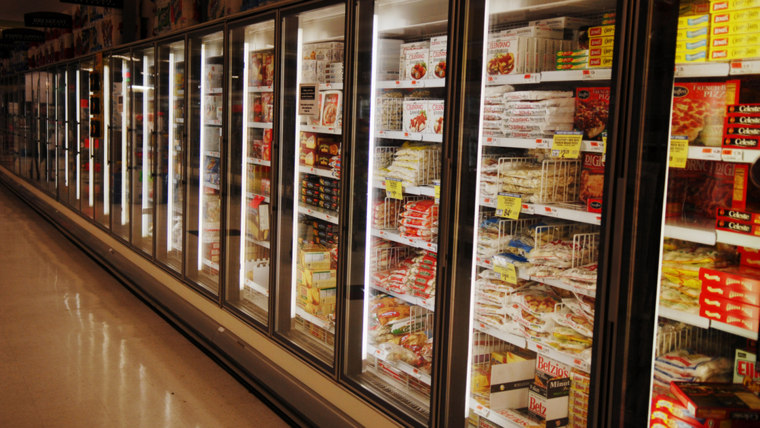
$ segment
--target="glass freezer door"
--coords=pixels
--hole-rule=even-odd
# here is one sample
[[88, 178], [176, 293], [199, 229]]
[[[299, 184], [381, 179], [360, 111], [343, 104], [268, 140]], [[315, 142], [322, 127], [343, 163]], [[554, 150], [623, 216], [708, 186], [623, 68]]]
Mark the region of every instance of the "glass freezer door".
[[79, 63], [76, 82], [77, 110], [77, 139], [79, 147], [76, 159], [77, 170], [77, 194], [81, 201], [81, 213], [87, 217], [94, 218], [94, 197], [93, 193], [94, 177], [94, 164], [93, 153], [94, 147], [90, 138], [90, 75], [93, 71], [93, 60], [86, 60]]
[[130, 177], [129, 168], [131, 115], [127, 113], [131, 110], [131, 101], [129, 95], [129, 89], [132, 80], [131, 67], [131, 56], [127, 53], [122, 54], [116, 54], [110, 57], [110, 65], [111, 77], [110, 82], [111, 102], [104, 107], [111, 110], [109, 127], [110, 139], [112, 147], [111, 154], [111, 207], [112, 219], [111, 230], [122, 239], [128, 241], [130, 229]]
[[223, 106], [224, 61], [223, 50], [223, 31], [190, 36], [189, 42], [190, 56], [190, 78], [188, 82], [190, 113], [189, 168], [189, 185], [186, 264], [186, 273], [188, 277], [214, 294], [218, 294], [221, 253], [221, 217], [222, 213], [221, 180], [222, 175], [221, 162], [224, 111]]
[[155, 55], [153, 47], [132, 51], [134, 76], [131, 86], [131, 97], [132, 133], [133, 137], [131, 162], [132, 168], [132, 244], [148, 254], [153, 254], [153, 219], [154, 171], [155, 123], [154, 119], [155, 97]]
[[90, 129], [89, 129], [92, 148], [91, 158], [93, 170], [93, 187], [94, 213], [96, 222], [106, 228], [110, 226], [109, 216], [110, 210], [110, 184], [108, 155], [109, 147], [109, 140], [107, 131], [108, 112], [105, 108], [106, 102], [110, 102], [110, 93], [104, 90], [104, 85], [110, 81], [110, 76], [106, 76], [103, 57], [101, 53], [94, 58], [93, 71], [90, 75]]
[[57, 164], [56, 170], [57, 174], [57, 181], [58, 197], [61, 202], [68, 203], [68, 184], [66, 172], [66, 163], [68, 155], [67, 134], [66, 101], [66, 68], [60, 68], [56, 70], [55, 77], [56, 82], [55, 87], [56, 119], [56, 132], [57, 156], [56, 160]]
[[341, 145], [344, 141], [342, 125], [345, 5], [339, 4], [283, 17], [282, 92], [280, 100], [283, 106], [281, 117], [282, 140], [280, 209], [281, 216], [278, 220], [281, 228], [278, 301], [279, 315], [277, 329], [325, 363], [333, 363], [335, 337], [335, 316], [339, 235], [339, 211], [341, 200]]
[[[758, 329], [760, 317], [760, 290], [758, 214], [760, 210], [760, 144], [760, 64], [754, 47], [745, 44], [747, 40], [756, 40], [759, 33], [742, 22], [743, 17], [756, 16], [760, 9], [719, 2], [701, 5], [681, 0], [676, 32], [675, 73], [671, 102], [670, 140], [660, 141], [659, 147], [668, 147], [667, 183], [664, 191], [663, 236], [656, 242], [661, 250], [658, 283], [645, 286], [658, 292], [651, 378], [651, 422], [671, 423], [673, 419], [663, 408], [670, 408], [694, 418], [702, 416], [702, 407], [686, 409], [687, 398], [697, 389], [717, 395], [716, 382], [730, 382], [740, 385], [721, 386], [733, 394], [755, 398], [760, 390], [760, 371], [756, 370]], [[709, 30], [709, 49], [687, 50], [691, 35]], [[752, 422], [733, 421], [735, 426], [757, 426], [757, 419]], [[706, 60], [695, 63], [688, 59], [700, 53]], [[721, 426], [732, 423], [726, 419]]]
[[44, 163], [45, 167], [44, 172], [45, 188], [48, 193], [55, 194], [56, 190], [56, 152], [55, 125], [56, 117], [55, 90], [55, 74], [47, 70], [43, 75], [45, 98], [45, 118], [46, 122], [45, 126], [44, 147]]
[[79, 106], [78, 85], [78, 80], [79, 72], [76, 64], [72, 64], [67, 68], [66, 81], [66, 109], [67, 125], [68, 125], [66, 142], [67, 146], [67, 163], [66, 173], [69, 191], [69, 204], [77, 211], [80, 207], [79, 184], [78, 180], [79, 176], [78, 171], [79, 136], [78, 132], [79, 128], [78, 104]]
[[229, 183], [231, 187], [228, 213], [229, 225], [239, 225], [240, 235], [228, 237], [228, 250], [227, 301], [263, 324], [267, 324], [269, 308], [272, 225], [272, 147], [274, 128], [274, 95], [275, 63], [274, 20], [263, 22], [235, 27], [230, 30], [230, 72], [229, 84], [231, 120], [230, 127], [230, 160]]
[[[615, 30], [615, 1], [593, 0], [546, 6], [539, 0], [522, 4], [498, 0], [486, 2], [477, 142], [477, 165], [469, 165], [476, 175], [475, 202], [473, 221], [468, 401], [470, 422], [476, 425], [521, 426], [533, 425], [586, 427], [588, 423], [591, 359], [594, 336], [601, 216], [605, 169], [606, 130], [609, 113]], [[552, 385], [563, 386], [552, 393]]]
[[185, 110], [185, 48], [184, 41], [179, 41], [158, 46], [159, 79], [158, 132], [157, 198], [156, 239], [156, 258], [171, 268], [179, 272], [182, 268], [184, 195], [184, 156], [186, 145]]
[[363, 34], [371, 34], [371, 51], [359, 53], [372, 60], [370, 65], [358, 60], [359, 73], [367, 74], [363, 67], [371, 67], [370, 81], [358, 84], [369, 84], [369, 94], [365, 95], [359, 87], [359, 105], [369, 106], [368, 119], [365, 111], [357, 117], [357, 129], [366, 128], [366, 143], [358, 141], [353, 161], [355, 200], [352, 208], [355, 225], [352, 240], [363, 243], [351, 254], [350, 273], [352, 287], [363, 283], [363, 295], [349, 294], [348, 374], [364, 387], [404, 413], [406, 418], [423, 424], [429, 421], [438, 256], [438, 197], [442, 170], [441, 159], [446, 101], [448, 39], [447, 35], [449, 2], [437, 0], [398, 1], [384, 0], [358, 5]]

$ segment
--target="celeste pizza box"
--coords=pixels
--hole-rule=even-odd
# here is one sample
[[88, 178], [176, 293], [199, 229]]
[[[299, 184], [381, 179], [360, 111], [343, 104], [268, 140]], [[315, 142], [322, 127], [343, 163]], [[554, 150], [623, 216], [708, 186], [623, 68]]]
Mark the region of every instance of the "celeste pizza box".
[[760, 137], [744, 136], [727, 136], [723, 138], [722, 145], [723, 148], [748, 149], [756, 149], [760, 148]]
[[730, 383], [696, 382], [671, 382], [671, 393], [677, 398], [698, 418], [729, 419], [739, 419], [750, 420], [760, 416], [760, 399], [744, 386]]
[[726, 107], [726, 113], [730, 115], [731, 114], [740, 114], [745, 115], [760, 116], [760, 102], [755, 104], [731, 104]]
[[746, 235], [755, 236], [760, 236], [760, 226], [733, 220], [717, 219], [716, 224], [716, 229], [719, 230], [732, 232]]
[[724, 82], [680, 82], [675, 85], [673, 91], [673, 103], [671, 121], [671, 135], [676, 136], [687, 136], [690, 145], [719, 147], [722, 141], [723, 127], [726, 105], [736, 104], [738, 95], [739, 81], [735, 80]]
[[742, 114], [732, 113], [727, 115], [725, 121], [725, 126], [732, 125], [760, 125], [760, 115], [748, 115]]
[[756, 213], [743, 211], [722, 207], [718, 208], [716, 217], [727, 220], [734, 220], [742, 222], [751, 224], [760, 225], [760, 213]]
[[[726, 119], [724, 126], [724, 138], [741, 137], [760, 137], [760, 125], [754, 124], [746, 124], [730, 123], [730, 119]], [[736, 121], [736, 118], [732, 118], [732, 120]]]

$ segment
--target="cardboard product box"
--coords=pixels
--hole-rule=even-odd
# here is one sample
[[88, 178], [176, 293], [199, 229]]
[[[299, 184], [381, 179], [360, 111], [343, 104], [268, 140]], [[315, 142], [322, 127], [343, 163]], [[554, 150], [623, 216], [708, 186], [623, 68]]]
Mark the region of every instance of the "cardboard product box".
[[[719, 207], [716, 214], [716, 218], [731, 221], [739, 221], [744, 223], [756, 225], [760, 225], [760, 214], [756, 213], [722, 207]], [[747, 250], [743, 250], [739, 250], [740, 253]]]
[[577, 130], [584, 132], [584, 138], [596, 140], [601, 140], [601, 137], [606, 129], [609, 110], [610, 91], [610, 87], [580, 87], [576, 89], [575, 114], [574, 125]]
[[677, 40], [697, 39], [702, 38], [709, 37], [710, 33], [709, 27], [697, 27], [699, 28], [681, 29], [677, 30]]
[[703, 292], [708, 293], [714, 296], [745, 303], [752, 305], [760, 306], [760, 269], [744, 266], [733, 266], [719, 269], [700, 268], [699, 277], [702, 282], [702, 288]]
[[760, 125], [760, 115], [753, 115], [737, 113], [730, 113], [726, 115], [725, 122], [725, 126], [734, 125]]
[[322, 270], [330, 269], [331, 265], [331, 259], [330, 250], [325, 247], [317, 245], [306, 245], [299, 250], [300, 260], [300, 266], [305, 269]]
[[325, 269], [317, 270], [313, 269], [301, 268], [301, 276], [303, 284], [309, 288], [334, 288], [336, 285], [336, 271], [333, 269]]
[[269, 209], [270, 205], [264, 202], [264, 197], [256, 195], [248, 204], [249, 212], [248, 220], [248, 228], [249, 232], [254, 239], [265, 241], [269, 239], [270, 228]]
[[380, 80], [401, 80], [400, 71], [403, 67], [399, 66], [401, 61], [400, 57], [400, 49], [403, 42], [402, 40], [392, 39], [383, 39], [378, 39], [377, 58], [377, 78]]
[[429, 124], [428, 109], [428, 100], [403, 100], [403, 131], [418, 133], [425, 132]]
[[753, 418], [760, 416], [760, 399], [744, 386], [730, 383], [695, 382], [672, 382], [670, 389], [674, 396], [679, 399], [696, 418], [733, 419], [737, 419], [742, 417]]
[[614, 46], [607, 46], [605, 47], [598, 47], [592, 48], [588, 50], [588, 57], [612, 57], [614, 53]]
[[689, 53], [676, 53], [675, 62], [678, 63], [691, 63], [706, 62], [708, 58], [708, 52], [707, 48], [702, 50], [697, 50], [693, 52]]
[[726, 106], [726, 114], [738, 114], [747, 115], [760, 116], [760, 103], [756, 104], [743, 104], [733, 103]]
[[493, 352], [491, 359], [490, 384], [490, 408], [494, 410], [523, 408], [528, 406], [528, 397], [529, 387], [535, 376], [535, 354], [530, 352]]
[[586, 206], [587, 211], [592, 212], [601, 212], [602, 204], [602, 198], [604, 179], [604, 154], [584, 152], [582, 155], [582, 166], [581, 175], [580, 194], [579, 198]]
[[438, 134], [443, 134], [444, 121], [445, 105], [444, 100], [427, 100], [429, 116], [428, 119], [430, 124], [427, 128], [427, 133]]
[[536, 26], [552, 28], [569, 29], [578, 29], [582, 27], [589, 26], [593, 23], [593, 20], [569, 16], [565, 16], [559, 17], [530, 21], [529, 26]]
[[707, 146], [717, 147], [721, 145], [726, 105], [735, 104], [738, 99], [738, 81], [728, 81], [726, 82], [679, 82], [675, 84], [673, 91], [673, 104], [671, 120], [671, 134], [675, 136], [687, 136], [690, 145]]
[[691, 54], [708, 50], [709, 46], [709, 42], [707, 38], [703, 38], [699, 39], [688, 39], [676, 42], [676, 55], [680, 54], [684, 55], [687, 54]]
[[716, 13], [723, 12], [746, 9], [755, 8], [760, 7], [760, 0], [723, 0], [719, 1], [710, 1], [710, 13]]
[[756, 303], [758, 299], [757, 295], [729, 289], [721, 287], [716, 287], [709, 283], [703, 283], [702, 290], [700, 296], [700, 305], [704, 306], [708, 310], [718, 310], [728, 315], [734, 315], [741, 316], [745, 318], [760, 318], [760, 309]]
[[740, 349], [736, 349], [735, 354], [735, 360], [733, 378], [733, 383], [743, 385], [749, 389], [756, 395], [760, 394], [760, 372], [757, 371], [756, 365], [757, 359], [755, 354], [746, 350]]
[[710, 21], [711, 15], [707, 13], [702, 14], [682, 16], [679, 16], [678, 21], [678, 29], [684, 29], [688, 27], [694, 28], [701, 27], [710, 26]]
[[737, 47], [717, 48], [710, 48], [708, 58], [712, 61], [718, 61], [738, 59], [748, 59], [760, 57], [760, 46], [735, 46]]
[[591, 55], [588, 59], [588, 68], [611, 68], [613, 64], [613, 56], [601, 57], [591, 57]]
[[716, 298], [709, 294], [703, 293], [700, 296], [700, 316], [706, 318], [718, 321], [723, 323], [753, 331], [757, 331], [759, 325], [758, 320], [758, 314], [760, 314], [760, 307], [752, 305], [747, 305], [724, 299]]
[[614, 36], [609, 36], [605, 37], [589, 37], [589, 49], [599, 47], [608, 47], [614, 45]]
[[418, 51], [426, 48], [429, 52], [429, 41], [420, 41], [422, 42], [402, 43], [399, 47], [399, 80], [407, 80], [412, 79], [407, 72], [406, 59], [406, 55], [408, 51]]
[[590, 27], [588, 30], [588, 34], [589, 38], [603, 37], [614, 36], [615, 32], [615, 25], [604, 25], [600, 26]]
[[[429, 47], [429, 42], [417, 42], [420, 43], [424, 43], [424, 45], [417, 47], [406, 47], [404, 50], [404, 80], [420, 80], [426, 78], [429, 72], [429, 56], [430, 52]], [[403, 48], [406, 45], [402, 45]]]
[[755, 236], [760, 236], [760, 226], [741, 222], [732, 220], [721, 219], [719, 218], [716, 222], [715, 229], [720, 230], [727, 231], [746, 235]]
[[430, 45], [429, 65], [431, 69], [427, 76], [428, 79], [443, 79], [446, 77], [447, 45], [447, 36], [441, 36], [437, 37], [430, 38]]
[[740, 34], [711, 37], [710, 40], [710, 49], [719, 49], [733, 47], [752, 46], [756, 46], [760, 44], [760, 33], [750, 33], [746, 34]]
[[671, 168], [668, 186], [666, 216], [691, 221], [701, 221], [710, 222], [715, 220], [716, 210], [721, 207], [730, 207], [734, 209], [744, 209], [746, 201], [747, 166], [736, 163], [695, 160], [688, 160], [685, 168]]
[[760, 21], [753, 21], [749, 22], [731, 22], [721, 25], [715, 25], [710, 28], [710, 33], [711, 37], [721, 36], [735, 34], [756, 33], [760, 32]]
[[527, 38], [523, 37], [511, 37], [509, 36], [489, 34], [487, 54], [487, 73], [492, 76], [525, 73], [527, 59], [526, 56]]
[[505, 30], [501, 33], [503, 36], [512, 37], [516, 36], [537, 38], [558, 39], [562, 39], [564, 36], [564, 29], [536, 26], [525, 26], [527, 27], [522, 27]]
[[756, 137], [746, 137], [730, 136], [723, 139], [722, 144], [722, 148], [743, 149], [756, 149], [760, 148], [760, 138]]
[[736, 117], [732, 118], [733, 123], [727, 118], [724, 123], [724, 138], [743, 137], [760, 137], [760, 125], [744, 123], [745, 124], [736, 123]]
[[530, 385], [528, 395], [528, 411], [545, 422], [547, 426], [556, 427], [567, 426], [569, 422], [568, 405], [569, 407], [570, 377], [555, 377], [551, 374], [537, 370], [534, 378], [534, 382]]
[[320, 106], [321, 113], [320, 116], [320, 126], [331, 127], [338, 127], [342, 126], [342, 91], [320, 91], [319, 96], [321, 101]]
[[737, 23], [760, 20], [760, 8], [752, 8], [750, 9], [738, 10], [730, 12], [721, 12], [710, 14], [710, 24], [715, 26], [730, 23]]

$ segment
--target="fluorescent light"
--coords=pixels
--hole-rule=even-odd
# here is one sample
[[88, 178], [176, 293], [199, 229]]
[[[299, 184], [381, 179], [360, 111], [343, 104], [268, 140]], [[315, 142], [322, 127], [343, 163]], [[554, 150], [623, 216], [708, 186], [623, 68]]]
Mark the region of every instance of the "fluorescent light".
[[[465, 385], [465, 396], [469, 402], [471, 391], [471, 371], [473, 355], [473, 336], [475, 305], [475, 299], [476, 286], [471, 286], [470, 295], [469, 325], [468, 336], [467, 371]], [[476, 168], [480, 170], [482, 159], [483, 143], [482, 138], [483, 132], [484, 102], [487, 77], [486, 72], [486, 65], [484, 62], [482, 68], [479, 107], [478, 132], [478, 142]], [[475, 196], [475, 208], [473, 230], [473, 243], [477, 244], [479, 227], [478, 222], [480, 214], [480, 205], [476, 202], [480, 200], [480, 187], [481, 175], [479, 171], [476, 177]], [[487, 58], [487, 51], [489, 36], [489, 26], [484, 24], [483, 40], [487, 41], [483, 45], [483, 50], [481, 58]], [[477, 255], [477, 245], [473, 245], [471, 273], [471, 279], [476, 277], [477, 266], [474, 262]], [[485, 10], [489, 11], [490, 4], [489, 0], [485, 0]], [[465, 417], [469, 417], [469, 406], [465, 407]]]
[[[142, 99], [143, 103], [142, 108], [142, 123], [143, 127], [142, 140], [142, 153], [141, 182], [142, 190], [141, 205], [142, 209], [141, 216], [141, 236], [146, 238], [149, 234], [149, 224], [150, 214], [147, 213], [149, 209], [149, 202], [148, 183], [150, 179], [149, 148], [150, 139], [149, 128], [149, 94], [143, 94]], [[148, 57], [144, 55], [142, 59], [143, 65], [143, 84], [149, 79], [149, 70]]]
[[68, 193], [69, 179], [69, 109], [68, 74], [68, 70], [66, 70], [64, 80], [65, 78], [65, 87], [64, 91], [65, 105], [64, 112], [65, 110], [65, 128], [64, 133], [65, 137], [64, 144], [65, 144], [64, 151], [64, 171], [65, 169], [64, 183], [66, 187]]
[[76, 69], [76, 109], [77, 115], [76, 119], [77, 127], [77, 143], [76, 166], [76, 200], [80, 199], [80, 178], [81, 174], [80, 161], [81, 130], [80, 120], [81, 116], [80, 107], [81, 109], [80, 90], [80, 70]]
[[167, 223], [166, 227], [167, 231], [167, 253], [173, 250], [172, 230], [174, 213], [174, 155], [174, 138], [175, 116], [174, 109], [175, 97], [174, 93], [175, 77], [175, 61], [174, 52], [169, 52], [169, 60], [168, 109], [168, 119], [169, 123], [168, 130], [168, 185], [168, 206]]
[[[294, 192], [292, 199], [294, 202], [292, 244], [292, 254], [297, 258], [298, 236], [298, 225], [299, 197], [298, 193], [299, 171], [299, 156], [295, 155], [295, 160], [293, 188]], [[296, 308], [297, 286], [297, 263], [293, 259], [291, 262], [291, 318], [295, 317]], [[299, 26], [298, 30], [297, 41], [296, 88], [299, 88], [301, 82], [302, 58], [303, 29]], [[295, 123], [295, 132], [296, 150], [299, 150], [300, 144], [298, 143], [300, 135], [300, 118], [297, 117]], [[298, 104], [296, 107], [296, 115], [298, 111]], [[301, 101], [297, 99], [297, 104]]]
[[122, 59], [122, 88], [121, 92], [122, 100], [122, 115], [121, 119], [122, 129], [121, 160], [121, 224], [126, 226], [128, 219], [128, 200], [127, 195], [129, 178], [127, 165], [128, 161], [128, 156], [127, 123], [129, 119], [128, 110], [129, 97], [127, 91], [127, 78], [129, 74], [128, 64], [126, 59]]
[[245, 248], [247, 232], [247, 191], [248, 175], [247, 177], [248, 163], [248, 92], [247, 88], [248, 82], [248, 55], [249, 45], [246, 41], [244, 44], [243, 73], [243, 110], [242, 151], [241, 204], [241, 225], [240, 248], [240, 258], [239, 287], [241, 291], [244, 287], [245, 281], [245, 273], [246, 255]]
[[[375, 125], [375, 113], [376, 103], [374, 98], [376, 89], [376, 69], [378, 30], [378, 17], [375, 13], [373, 17], [372, 51], [371, 68], [371, 80], [370, 93], [372, 97], [370, 104], [369, 139], [369, 150], [367, 192], [367, 213], [372, 213], [373, 205], [373, 185], [374, 177], [370, 176], [374, 173]], [[372, 241], [370, 232], [373, 226], [373, 219], [371, 215], [366, 215], [366, 221], [365, 256], [364, 260], [365, 264], [364, 269], [364, 284], [371, 284], [372, 276], [370, 273], [372, 268], [371, 263]], [[367, 352], [369, 313], [369, 304], [370, 296], [369, 287], [365, 287], [365, 291], [363, 303], [362, 341], [361, 346], [362, 360], [367, 359]]]
[[204, 164], [205, 156], [205, 96], [206, 91], [205, 84], [205, 44], [201, 43], [200, 86], [200, 156], [201, 154], [199, 196], [199, 204], [198, 208], [199, 212], [198, 237], [198, 263], [197, 268], [199, 272], [202, 268], [203, 256], [203, 226], [205, 214], [203, 200], [203, 189], [205, 181], [205, 168]]
[[110, 165], [109, 161], [110, 125], [111, 105], [110, 94], [110, 67], [106, 64], [104, 68], [104, 120], [103, 133], [104, 137], [103, 156], [104, 189], [103, 190], [104, 204], [103, 211], [105, 215], [110, 214]]

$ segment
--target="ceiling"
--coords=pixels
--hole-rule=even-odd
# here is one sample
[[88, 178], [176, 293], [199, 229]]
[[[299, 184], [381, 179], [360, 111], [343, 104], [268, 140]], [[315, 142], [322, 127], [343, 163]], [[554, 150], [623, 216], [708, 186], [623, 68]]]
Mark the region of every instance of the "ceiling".
[[69, 3], [63, 3], [58, 0], [2, 0], [2, 7], [0, 7], [0, 29], [7, 28], [20, 27], [24, 27], [24, 14], [32, 12], [52, 12], [69, 13], [76, 5]]

